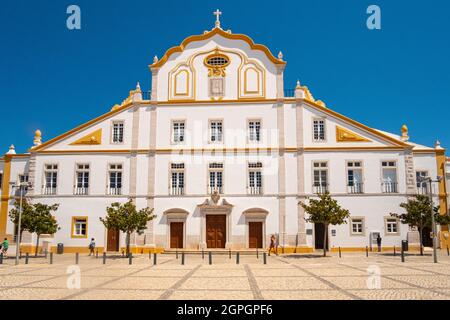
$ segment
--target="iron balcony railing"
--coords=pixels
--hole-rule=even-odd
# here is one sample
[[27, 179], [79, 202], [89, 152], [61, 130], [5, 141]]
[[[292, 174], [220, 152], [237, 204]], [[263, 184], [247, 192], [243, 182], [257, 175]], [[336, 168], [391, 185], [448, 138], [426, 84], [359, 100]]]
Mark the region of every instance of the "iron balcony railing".
[[423, 195], [427, 195], [429, 193], [428, 190], [427, 186], [425, 185], [419, 185], [421, 186], [417, 186], [417, 194]]
[[142, 91], [142, 100], [151, 100], [151, 91]]
[[351, 183], [349, 183], [348, 187], [347, 185], [347, 189], [348, 193], [353, 194], [362, 194], [363, 192], [363, 183], [355, 182]]
[[248, 188], [248, 194], [257, 195], [262, 194], [262, 187], [258, 186], [251, 186], [249, 187]]
[[89, 188], [87, 187], [75, 187], [74, 192], [75, 195], [88, 195], [89, 191]]
[[122, 195], [122, 188], [120, 187], [108, 187], [108, 194], [111, 195]]
[[314, 184], [313, 185], [313, 193], [318, 194], [323, 194], [329, 191], [328, 186], [328, 184], [322, 183], [316, 183]]
[[170, 190], [170, 194], [173, 195], [183, 195], [184, 193], [184, 187], [172, 187]]
[[398, 193], [397, 183], [395, 182], [383, 182], [382, 185], [382, 192], [385, 193]]
[[290, 98], [295, 97], [295, 89], [284, 89], [284, 97], [286, 98]]
[[55, 195], [56, 193], [56, 187], [52, 186], [43, 186], [43, 194], [46, 195]]
[[221, 186], [208, 186], [208, 190], [209, 194], [213, 194], [214, 192], [218, 192], [220, 194], [224, 193], [223, 192], [223, 187]]

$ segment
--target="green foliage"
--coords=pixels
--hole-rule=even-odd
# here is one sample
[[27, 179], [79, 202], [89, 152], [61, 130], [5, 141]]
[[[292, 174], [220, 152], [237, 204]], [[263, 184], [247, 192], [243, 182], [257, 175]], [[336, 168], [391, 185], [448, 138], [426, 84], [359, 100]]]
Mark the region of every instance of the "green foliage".
[[130, 200], [123, 204], [116, 202], [111, 204], [111, 206], [106, 208], [107, 214], [104, 218], [100, 218], [101, 221], [107, 229], [113, 229], [123, 231], [127, 236], [126, 240], [127, 250], [127, 256], [129, 253], [129, 245], [131, 233], [136, 232], [139, 234], [143, 233], [147, 226], [147, 222], [155, 218], [157, 216], [153, 214], [153, 210], [147, 207], [137, 211], [135, 204]]
[[[58, 209], [59, 204], [48, 205], [40, 203], [33, 204], [23, 198], [22, 203], [22, 208], [21, 225], [20, 236], [25, 229], [28, 232], [37, 234], [36, 249], [35, 253], [37, 256], [39, 245], [39, 239], [41, 234], [54, 234], [60, 229], [56, 220], [52, 213]], [[13, 223], [18, 224], [20, 208], [20, 202], [16, 201], [13, 209], [10, 210], [9, 215], [10, 218]]]
[[300, 204], [308, 215], [305, 219], [308, 222], [317, 223], [315, 224], [322, 223], [325, 229], [324, 236], [324, 244], [323, 255], [326, 256], [326, 248], [328, 229], [328, 225], [338, 225], [345, 224], [351, 213], [347, 209], [343, 209], [338, 203], [337, 200], [333, 199], [327, 191], [326, 193], [318, 195], [319, 199], [309, 199], [309, 204], [304, 203], [300, 201]]
[[333, 199], [328, 192], [323, 194], [318, 195], [320, 199], [309, 199], [309, 204], [304, 203], [300, 201], [300, 204], [308, 215], [308, 217], [304, 219], [309, 222], [316, 223], [322, 223], [326, 225], [340, 225], [346, 223], [346, 219], [348, 219], [350, 215], [349, 211], [347, 209], [343, 209], [338, 203], [337, 200]]
[[[33, 228], [33, 221], [34, 209], [33, 205], [29, 203], [29, 202], [25, 197], [22, 201], [22, 206], [21, 227], [20, 234], [21, 234], [26, 230], [28, 231]], [[19, 201], [15, 201], [14, 206], [9, 212], [9, 217], [11, 221], [12, 222], [16, 225], [18, 225], [19, 219], [20, 206], [20, 202]]]
[[450, 217], [447, 215], [440, 215], [439, 210], [439, 206], [433, 206], [431, 202], [429, 197], [425, 195], [415, 195], [414, 197], [409, 199], [406, 203], [401, 203], [400, 206], [405, 209], [406, 213], [400, 214], [391, 213], [390, 215], [397, 218], [401, 220], [402, 223], [407, 224], [412, 227], [417, 227], [422, 228], [427, 227], [431, 228], [431, 211], [433, 211], [436, 223], [443, 225], [450, 224]]

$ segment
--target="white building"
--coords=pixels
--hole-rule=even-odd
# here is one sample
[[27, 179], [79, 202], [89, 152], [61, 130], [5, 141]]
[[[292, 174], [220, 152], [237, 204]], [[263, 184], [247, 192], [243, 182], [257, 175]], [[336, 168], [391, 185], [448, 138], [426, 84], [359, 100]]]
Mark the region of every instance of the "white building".
[[[323, 246], [323, 227], [304, 222], [305, 213], [298, 203], [327, 190], [353, 215], [347, 224], [329, 228], [329, 247], [359, 250], [369, 246], [373, 235], [380, 233], [385, 247], [399, 246], [404, 239], [409, 239], [411, 244], [418, 244], [418, 234], [391, 217], [390, 213], [401, 212], [399, 204], [423, 189], [416, 181], [416, 175], [445, 175], [445, 153], [439, 144], [432, 148], [410, 142], [406, 125], [398, 135], [370, 128], [326, 107], [324, 102], [314, 99], [307, 87], [297, 83], [295, 90], [285, 90], [283, 75], [286, 65], [281, 53], [274, 57], [266, 46], [254, 43], [250, 37], [221, 29], [219, 18], [211, 31], [188, 37], [178, 46], [169, 49], [161, 59], [155, 58], [151, 66], [151, 92], [142, 92], [138, 85], [120, 105], [115, 105], [112, 110], [55, 138], [41, 143], [41, 132], [37, 131], [33, 147], [25, 154], [16, 154], [13, 148], [1, 158], [2, 188], [0, 219], [0, 234], [13, 238], [14, 227], [7, 215], [17, 198], [9, 183], [28, 179], [32, 186], [27, 195], [33, 202], [61, 204], [55, 216], [61, 228], [56, 234], [45, 238], [53, 247], [62, 242], [67, 253], [86, 250], [90, 238], [95, 238], [98, 248], [116, 252], [126, 242], [123, 235], [104, 228], [99, 218], [104, 216], [108, 205], [132, 198], [139, 208], [150, 206], [157, 216], [142, 235], [133, 235], [132, 244], [136, 252], [182, 247], [188, 249], [213, 248], [245, 248], [268, 247], [270, 234], [278, 234], [280, 246], [287, 252], [307, 252]], [[443, 182], [434, 186], [435, 200], [440, 202], [443, 213], [447, 207], [447, 193]], [[33, 247], [34, 235], [24, 234], [24, 246]]]

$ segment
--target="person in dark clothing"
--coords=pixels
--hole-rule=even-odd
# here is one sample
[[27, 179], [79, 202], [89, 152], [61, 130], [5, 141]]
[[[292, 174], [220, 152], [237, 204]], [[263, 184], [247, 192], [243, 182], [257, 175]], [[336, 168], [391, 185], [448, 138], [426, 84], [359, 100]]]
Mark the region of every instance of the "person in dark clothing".
[[378, 248], [378, 252], [381, 252], [381, 243], [382, 239], [380, 235], [378, 233], [377, 240], [376, 238]]

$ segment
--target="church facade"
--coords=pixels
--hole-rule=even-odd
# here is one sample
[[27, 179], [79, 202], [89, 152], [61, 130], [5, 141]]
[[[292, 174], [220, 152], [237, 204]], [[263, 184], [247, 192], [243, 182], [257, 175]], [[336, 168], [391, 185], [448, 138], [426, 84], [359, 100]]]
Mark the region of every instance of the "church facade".
[[[30, 186], [25, 196], [32, 201], [59, 205], [56, 216], [60, 229], [56, 234], [43, 237], [43, 245], [53, 247], [62, 242], [66, 252], [86, 252], [90, 238], [95, 238], [99, 250], [118, 251], [125, 245], [125, 236], [119, 232], [105, 229], [99, 218], [105, 216], [107, 206], [114, 202], [125, 202], [132, 198], [138, 208], [154, 208], [155, 219], [149, 222], [144, 233], [132, 235], [131, 244], [135, 252], [159, 251], [180, 248], [196, 250], [205, 249], [239, 249], [268, 247], [271, 234], [277, 235], [279, 246], [287, 252], [310, 252], [324, 247], [357, 250], [373, 245], [378, 234], [382, 237], [382, 247], [400, 246], [403, 239], [418, 246], [418, 233], [389, 215], [403, 211], [398, 205], [413, 195], [426, 192], [426, 187], [416, 179], [420, 176], [445, 176], [445, 151], [438, 143], [433, 147], [418, 145], [409, 140], [407, 127], [403, 126], [397, 135], [369, 127], [332, 110], [321, 101], [315, 99], [308, 88], [297, 82], [295, 89], [286, 90], [283, 76], [286, 65], [281, 52], [275, 57], [266, 46], [254, 43], [250, 37], [222, 29], [218, 15], [213, 30], [186, 38], [181, 44], [169, 49], [161, 59], [155, 57], [151, 66], [151, 92], [143, 92], [138, 84], [125, 100], [106, 113], [59, 136], [43, 142], [40, 130], [36, 131], [34, 143], [27, 154], [16, 154], [13, 146], [0, 160], [2, 180], [0, 219], [0, 236], [14, 237], [15, 229], [7, 214], [19, 195], [10, 183], [28, 181]], [[323, 226], [305, 222], [305, 212], [299, 203], [328, 191], [351, 215], [346, 224], [329, 228], [328, 243], [324, 243]], [[433, 185], [433, 198], [444, 214], [448, 209], [446, 184], [444, 180]], [[22, 244], [32, 248], [35, 234], [24, 233]], [[447, 228], [439, 232], [442, 242]]]

